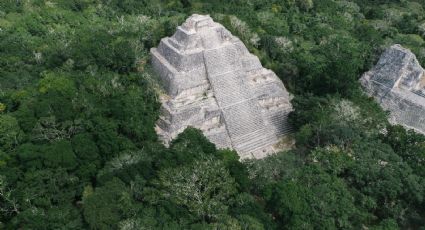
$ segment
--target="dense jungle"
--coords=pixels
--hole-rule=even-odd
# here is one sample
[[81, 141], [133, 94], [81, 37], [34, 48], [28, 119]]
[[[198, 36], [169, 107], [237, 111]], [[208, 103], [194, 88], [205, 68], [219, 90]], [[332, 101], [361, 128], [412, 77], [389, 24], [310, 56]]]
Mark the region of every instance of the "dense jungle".
[[[388, 122], [388, 113], [364, 93], [358, 81], [362, 74], [372, 68], [386, 47], [399, 43], [413, 52], [425, 67], [425, 0], [56, 0], [0, 0], [0, 229], [244, 229], [249, 230], [272, 229], [425, 229], [425, 136]], [[295, 111], [289, 115], [296, 147], [260, 160], [240, 161], [236, 151], [217, 149], [198, 129], [188, 128], [166, 148], [158, 139], [154, 129], [159, 113], [158, 79], [150, 64], [150, 48], [157, 46], [161, 38], [172, 35], [176, 27], [193, 13], [208, 14], [240, 38], [265, 66], [277, 74], [293, 97], [292, 101]]]

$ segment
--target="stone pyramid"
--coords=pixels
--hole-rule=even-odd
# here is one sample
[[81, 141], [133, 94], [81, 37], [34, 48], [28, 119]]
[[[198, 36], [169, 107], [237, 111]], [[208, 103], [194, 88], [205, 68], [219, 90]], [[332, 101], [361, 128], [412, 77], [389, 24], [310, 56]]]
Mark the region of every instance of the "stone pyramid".
[[406, 49], [399, 45], [393, 45], [384, 52], [376, 65], [372, 70], [365, 73], [362, 77], [360, 81], [362, 85], [370, 96], [373, 96], [384, 109], [390, 111], [390, 122], [400, 124], [425, 134], [425, 71], [420, 65], [415, 55], [410, 50]]
[[161, 116], [157, 123], [156, 131], [161, 139], [167, 144], [188, 126], [199, 128], [209, 140], [219, 148], [228, 148], [236, 150], [242, 158], [261, 158], [278, 150], [277, 145], [281, 138], [290, 132], [290, 127], [287, 123], [287, 117], [292, 108], [290, 101], [290, 97], [283, 84], [273, 72], [267, 69], [263, 68], [258, 58], [250, 53], [242, 42], [220, 24], [213, 21], [210, 16], [196, 15], [190, 17], [180, 26], [172, 37], [163, 38], [158, 47], [151, 49], [153, 67], [159, 75], [167, 95], [162, 98]]

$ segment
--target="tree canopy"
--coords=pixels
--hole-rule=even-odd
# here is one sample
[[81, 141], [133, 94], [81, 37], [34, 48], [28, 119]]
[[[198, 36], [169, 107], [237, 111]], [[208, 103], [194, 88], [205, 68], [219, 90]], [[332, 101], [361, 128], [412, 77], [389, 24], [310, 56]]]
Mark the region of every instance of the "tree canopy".
[[[412, 50], [425, 67], [425, 0], [281, 0], [51, 0], [1, 0], [0, 5], [0, 229], [7, 229], [266, 229], [425, 229], [425, 136], [387, 122], [387, 113], [361, 91], [358, 80], [362, 73], [371, 68], [386, 47], [397, 42]], [[240, 161], [235, 151], [218, 149], [198, 130], [189, 127], [166, 148], [160, 142], [155, 132], [155, 123], [159, 116], [159, 86], [150, 64], [149, 49], [158, 45], [161, 38], [173, 34], [177, 26], [193, 13], [209, 14], [242, 40], [251, 52], [258, 56], [264, 66], [273, 70], [294, 96], [292, 103], [296, 110], [289, 115], [297, 145], [293, 149], [259, 160]]]

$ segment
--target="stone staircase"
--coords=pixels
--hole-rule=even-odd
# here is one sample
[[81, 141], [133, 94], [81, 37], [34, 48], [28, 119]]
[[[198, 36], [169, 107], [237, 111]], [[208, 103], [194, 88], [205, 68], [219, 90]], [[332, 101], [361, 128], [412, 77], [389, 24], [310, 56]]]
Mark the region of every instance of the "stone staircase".
[[249, 92], [246, 86], [241, 79], [237, 72], [233, 71], [229, 72], [223, 74], [214, 76], [209, 78], [210, 84], [212, 84], [215, 94], [214, 94], [220, 107], [224, 108], [234, 105], [232, 104], [240, 103], [241, 101], [249, 99], [250, 95], [247, 93]]
[[226, 124], [227, 130], [231, 138], [233, 147], [242, 155], [246, 155], [270, 146], [277, 142], [273, 132], [270, 132], [263, 120], [261, 112], [255, 99], [251, 98], [249, 87], [244, 79], [245, 76], [240, 76], [241, 60], [237, 59], [236, 50], [233, 46], [225, 46], [221, 48], [206, 50], [204, 54], [205, 63], [208, 77], [218, 104], [221, 108], [223, 112], [223, 117]]
[[245, 134], [245, 135], [232, 139], [232, 143], [233, 143], [235, 149], [239, 152], [246, 154], [253, 153], [263, 149], [267, 147], [269, 147], [277, 142], [277, 140], [274, 136], [270, 135], [270, 131], [265, 128], [263, 128], [253, 132]]
[[277, 133], [275, 133], [279, 136], [282, 136], [287, 134], [292, 133], [293, 130], [291, 126], [288, 122], [288, 119], [289, 111], [287, 112], [286, 113], [281, 111], [280, 113], [272, 116], [270, 116], [270, 121], [273, 125], [273, 126], [277, 128]]
[[420, 90], [415, 90], [417, 91], [411, 91], [417, 95], [422, 97], [425, 98], [425, 93], [424, 92]]
[[223, 109], [223, 116], [225, 120], [229, 133], [232, 138], [236, 138], [263, 128], [265, 125], [263, 119], [262, 121], [261, 113], [252, 106], [256, 106], [249, 102], [251, 101], [248, 101]]

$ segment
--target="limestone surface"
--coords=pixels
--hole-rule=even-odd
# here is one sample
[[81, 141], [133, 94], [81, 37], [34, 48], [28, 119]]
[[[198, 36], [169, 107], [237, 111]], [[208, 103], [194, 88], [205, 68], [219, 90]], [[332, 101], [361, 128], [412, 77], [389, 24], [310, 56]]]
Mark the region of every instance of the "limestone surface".
[[393, 45], [384, 52], [375, 67], [370, 71], [365, 73], [360, 80], [362, 85], [370, 96], [373, 96], [384, 109], [390, 111], [390, 122], [403, 125], [408, 128], [413, 129], [425, 135], [425, 72], [414, 55], [410, 50], [406, 49], [399, 45]]
[[166, 93], [162, 100], [161, 116], [157, 123], [156, 131], [166, 145], [180, 133], [189, 126], [201, 129], [205, 136], [219, 148], [226, 148], [235, 149], [242, 158], [261, 158], [278, 150], [277, 144], [284, 136], [290, 132], [290, 127], [287, 123], [287, 117], [292, 108], [289, 95], [280, 79], [270, 70], [263, 68], [258, 58], [249, 52], [243, 43], [220, 24], [213, 21], [210, 16], [199, 15], [195, 14], [188, 18], [177, 30], [173, 36], [162, 39], [158, 47], [151, 49], [152, 63], [154, 68], [160, 77]]

